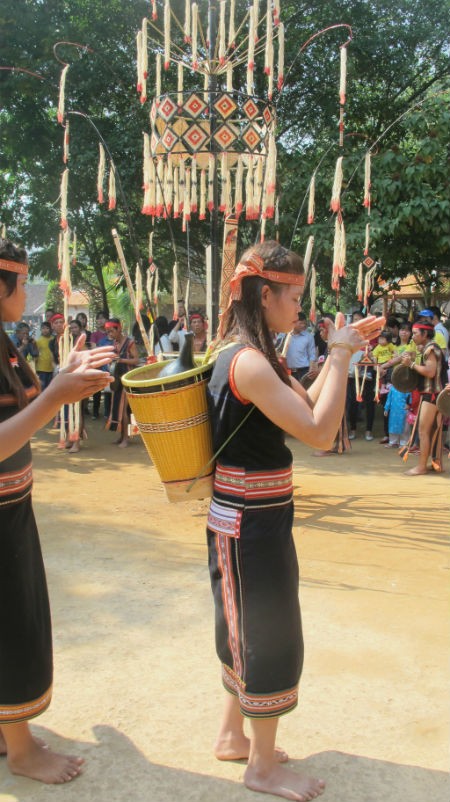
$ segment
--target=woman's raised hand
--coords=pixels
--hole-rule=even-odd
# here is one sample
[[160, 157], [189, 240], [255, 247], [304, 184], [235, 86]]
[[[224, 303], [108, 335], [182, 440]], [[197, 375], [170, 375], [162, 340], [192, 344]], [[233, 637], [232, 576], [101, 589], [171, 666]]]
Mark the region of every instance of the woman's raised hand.
[[354, 353], [367, 345], [369, 340], [377, 336], [383, 329], [385, 319], [374, 316], [370, 316], [354, 323], [347, 325], [343, 325], [344, 319], [342, 313], [337, 313], [335, 326], [330, 319], [325, 319], [328, 332], [328, 346], [330, 351], [332, 346], [341, 345], [346, 347]]
[[368, 316], [349, 325], [361, 334], [361, 336], [368, 340], [372, 340], [378, 336], [384, 330], [386, 319], [383, 317], [379, 317], [372, 315]]
[[68, 362], [64, 372], [82, 372], [92, 369], [97, 369], [109, 363], [117, 357], [113, 344], [92, 349], [93, 350], [83, 350], [85, 344], [86, 336], [83, 332], [79, 337], [74, 347], [70, 352], [68, 358]]

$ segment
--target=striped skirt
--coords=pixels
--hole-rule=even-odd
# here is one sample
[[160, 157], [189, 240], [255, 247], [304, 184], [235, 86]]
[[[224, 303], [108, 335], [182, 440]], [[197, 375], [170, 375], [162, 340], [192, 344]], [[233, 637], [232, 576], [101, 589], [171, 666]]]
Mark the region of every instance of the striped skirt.
[[222, 675], [225, 688], [239, 697], [241, 713], [249, 717], [270, 717], [282, 715], [297, 706], [298, 685], [303, 663], [303, 643], [298, 593], [299, 571], [293, 536], [292, 467], [280, 470], [251, 472], [218, 464], [215, 473], [214, 492], [209, 511], [207, 528], [210, 576], [215, 605], [216, 650], [222, 665]]

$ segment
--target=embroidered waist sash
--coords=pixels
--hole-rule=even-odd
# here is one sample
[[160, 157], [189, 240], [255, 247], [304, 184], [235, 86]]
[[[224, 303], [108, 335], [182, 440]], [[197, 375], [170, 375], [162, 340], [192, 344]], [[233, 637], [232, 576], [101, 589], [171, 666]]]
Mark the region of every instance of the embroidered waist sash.
[[241, 509], [245, 507], [264, 507], [289, 503], [292, 499], [293, 492], [292, 471], [291, 465], [284, 469], [256, 471], [248, 471], [239, 467], [227, 466], [217, 463], [215, 471], [213, 498], [222, 503]]

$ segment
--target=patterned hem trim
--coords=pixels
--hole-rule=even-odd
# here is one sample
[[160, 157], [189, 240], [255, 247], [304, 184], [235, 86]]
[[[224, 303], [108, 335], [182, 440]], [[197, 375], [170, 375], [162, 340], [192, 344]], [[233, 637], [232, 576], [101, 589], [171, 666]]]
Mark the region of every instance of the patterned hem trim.
[[250, 694], [245, 692], [245, 685], [239, 676], [226, 665], [222, 665], [222, 679], [225, 689], [235, 696], [239, 697], [241, 713], [245, 716], [251, 718], [262, 718], [277, 717], [286, 714], [295, 708], [298, 703], [298, 685], [290, 689], [270, 694]]
[[43, 712], [50, 704], [52, 696], [52, 686], [51, 686], [43, 695], [32, 701], [16, 705], [4, 705], [0, 704], [0, 724], [14, 723], [28, 720], [37, 716]]
[[30, 463], [19, 470], [7, 472], [8, 473], [0, 473], [0, 498], [17, 493], [19, 493], [29, 487], [32, 482], [32, 464]]

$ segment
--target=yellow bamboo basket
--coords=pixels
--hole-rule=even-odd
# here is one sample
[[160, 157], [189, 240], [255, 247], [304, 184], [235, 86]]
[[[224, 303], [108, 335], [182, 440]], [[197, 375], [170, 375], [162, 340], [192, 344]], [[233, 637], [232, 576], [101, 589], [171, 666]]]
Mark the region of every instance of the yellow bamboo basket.
[[211, 428], [207, 405], [206, 388], [212, 369], [212, 364], [202, 364], [190, 370], [170, 376], [158, 378], [158, 373], [170, 362], [164, 361], [135, 369], [125, 374], [122, 379], [130, 406], [150, 458], [157, 470], [165, 489], [168, 500], [174, 502], [206, 498], [212, 495], [214, 465]]

